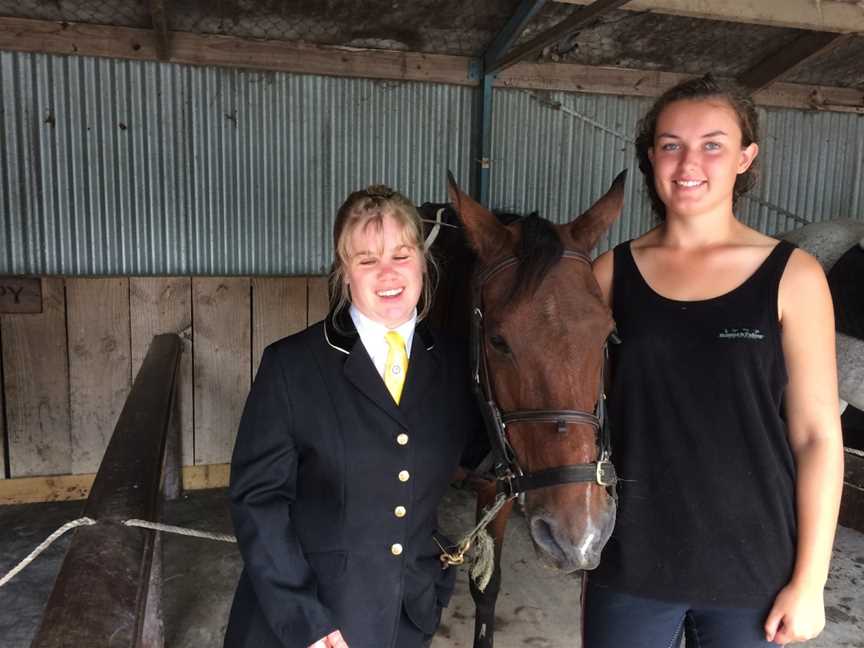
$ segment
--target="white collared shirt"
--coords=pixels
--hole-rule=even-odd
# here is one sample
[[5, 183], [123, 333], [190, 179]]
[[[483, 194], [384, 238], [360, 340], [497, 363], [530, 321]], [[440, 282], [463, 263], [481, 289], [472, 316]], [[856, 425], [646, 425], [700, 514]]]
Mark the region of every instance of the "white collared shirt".
[[382, 324], [375, 322], [363, 314], [352, 304], [350, 308], [350, 315], [362, 342], [373, 363], [378, 374], [383, 377], [388, 352], [389, 348], [384, 335], [390, 330], [394, 330], [400, 334], [405, 341], [407, 354], [410, 359], [413, 338], [417, 319], [417, 312], [415, 308], [411, 318], [407, 321], [394, 329], [390, 329]]

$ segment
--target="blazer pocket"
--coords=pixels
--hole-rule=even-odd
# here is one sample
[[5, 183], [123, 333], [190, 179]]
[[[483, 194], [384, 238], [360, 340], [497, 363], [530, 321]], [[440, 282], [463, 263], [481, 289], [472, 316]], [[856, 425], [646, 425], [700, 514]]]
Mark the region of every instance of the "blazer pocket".
[[313, 552], [306, 555], [307, 561], [316, 575], [318, 582], [323, 583], [330, 582], [337, 579], [343, 575], [346, 570], [347, 560], [347, 551], [331, 551], [329, 552]]
[[434, 635], [439, 625], [441, 614], [441, 608], [437, 601], [435, 584], [431, 582], [427, 583], [425, 587], [417, 588], [419, 583], [405, 583], [406, 591], [403, 606], [407, 616], [418, 629], [428, 636]]

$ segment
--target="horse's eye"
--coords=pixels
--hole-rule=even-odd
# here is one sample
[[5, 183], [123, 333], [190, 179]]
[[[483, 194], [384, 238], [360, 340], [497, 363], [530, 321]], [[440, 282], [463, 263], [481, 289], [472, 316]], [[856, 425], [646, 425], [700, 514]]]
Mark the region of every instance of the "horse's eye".
[[506, 354], [510, 354], [511, 350], [505, 339], [499, 335], [491, 335], [489, 339], [490, 343], [495, 350], [501, 353]]

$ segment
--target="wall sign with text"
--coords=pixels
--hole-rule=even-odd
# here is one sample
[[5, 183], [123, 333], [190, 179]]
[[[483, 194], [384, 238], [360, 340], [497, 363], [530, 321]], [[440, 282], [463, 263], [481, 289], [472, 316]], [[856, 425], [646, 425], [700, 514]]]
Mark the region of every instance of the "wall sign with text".
[[0, 314], [17, 313], [42, 313], [42, 302], [41, 279], [35, 278], [4, 277], [0, 276]]

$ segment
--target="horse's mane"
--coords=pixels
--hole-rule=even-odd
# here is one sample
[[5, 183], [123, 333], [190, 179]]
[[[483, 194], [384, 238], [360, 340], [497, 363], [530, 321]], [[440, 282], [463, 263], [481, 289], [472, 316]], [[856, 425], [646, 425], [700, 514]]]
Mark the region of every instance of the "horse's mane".
[[540, 217], [536, 212], [524, 217], [509, 213], [495, 213], [499, 221], [505, 224], [515, 223], [521, 225], [521, 238], [517, 252], [519, 263], [513, 284], [510, 290], [509, 300], [514, 301], [532, 295], [553, 266], [562, 258], [564, 246], [554, 225], [547, 220]]

